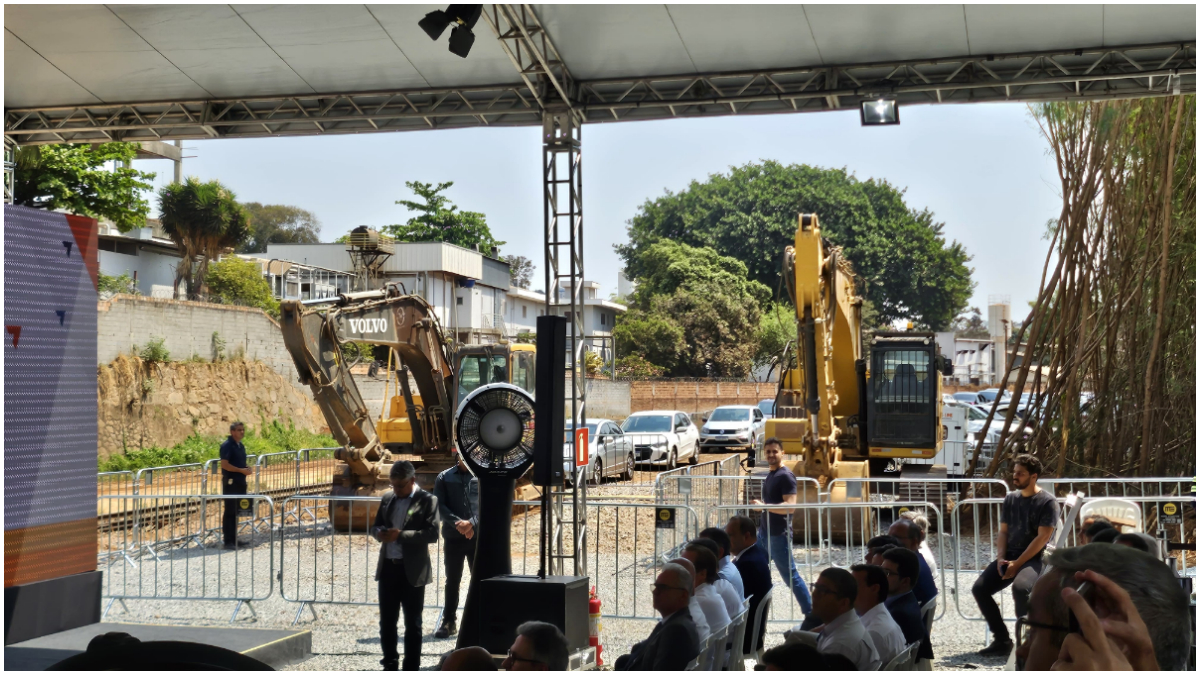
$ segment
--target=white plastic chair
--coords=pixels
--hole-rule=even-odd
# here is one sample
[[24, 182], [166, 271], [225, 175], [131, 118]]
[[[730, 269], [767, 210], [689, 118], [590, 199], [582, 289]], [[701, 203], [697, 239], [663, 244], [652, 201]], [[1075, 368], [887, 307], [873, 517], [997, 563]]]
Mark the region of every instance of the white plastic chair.
[[700, 654], [703, 669], [711, 671], [716, 670], [720, 670], [720, 666], [724, 659], [724, 654], [731, 625], [731, 623], [714, 632], [710, 635], [708, 648]]
[[730, 650], [724, 669], [734, 671], [744, 671], [744, 662], [743, 645], [750, 617], [749, 608], [750, 598], [745, 598], [742, 604], [742, 610], [738, 615], [740, 619], [730, 641]]
[[762, 633], [765, 622], [765, 618], [769, 613], [774, 587], [764, 595], [754, 612], [753, 618], [748, 627], [751, 632], [752, 637], [751, 642], [751, 650], [743, 653], [743, 659], [747, 656], [754, 655], [757, 661], [761, 661], [763, 652], [765, 651], [765, 639], [761, 641], [761, 647], [759, 638]]
[[937, 598], [936, 596], [927, 602], [921, 608], [922, 619], [929, 635], [932, 636], [932, 628], [937, 606]]
[[[1118, 498], [1099, 498], [1087, 500], [1080, 511], [1080, 519], [1085, 521], [1088, 516], [1095, 514], [1105, 516], [1122, 532], [1128, 531], [1142, 532], [1144, 527], [1142, 512], [1138, 504], [1130, 500]], [[1133, 529], [1122, 529], [1122, 525]]]
[[685, 670], [690, 671], [700, 670], [702, 663], [706, 657], [711, 639], [711, 635], [699, 642], [699, 651], [696, 657], [694, 658], [686, 665]]
[[888, 671], [906, 671], [913, 670], [919, 648], [921, 643], [919, 641], [909, 645], [879, 670]]

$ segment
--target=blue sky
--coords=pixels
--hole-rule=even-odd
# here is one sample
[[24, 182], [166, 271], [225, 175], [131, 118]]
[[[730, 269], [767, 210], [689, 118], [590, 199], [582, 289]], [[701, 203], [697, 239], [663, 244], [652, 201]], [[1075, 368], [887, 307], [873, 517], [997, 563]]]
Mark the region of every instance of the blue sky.
[[[962, 242], [971, 256], [977, 288], [971, 302], [985, 312], [988, 295], [1011, 295], [1014, 319], [1023, 318], [1036, 294], [1048, 242], [1042, 238], [1046, 222], [1062, 209], [1056, 169], [1046, 143], [1024, 104], [904, 106], [899, 126], [861, 128], [857, 111], [591, 125], [584, 128], [585, 274], [602, 285], [603, 295], [614, 291], [620, 262], [612, 246], [626, 240], [626, 223], [644, 200], [737, 165], [764, 159], [849, 169], [861, 179], [882, 178], [905, 190], [909, 206], [930, 209], [945, 226], [946, 237]], [[314, 212], [322, 223], [322, 238], [329, 241], [358, 225], [380, 226], [405, 221], [410, 215], [396, 200], [411, 198], [404, 181], [455, 182], [447, 194], [461, 208], [485, 213], [496, 238], [508, 242], [500, 252], [528, 256], [539, 267], [534, 279], [541, 279], [542, 248], [541, 155], [536, 128], [454, 130], [299, 138], [186, 141], [184, 174], [220, 180], [245, 201], [294, 205]], [[171, 165], [162, 161], [144, 161], [138, 168], [159, 172], [156, 187], [170, 180]]]

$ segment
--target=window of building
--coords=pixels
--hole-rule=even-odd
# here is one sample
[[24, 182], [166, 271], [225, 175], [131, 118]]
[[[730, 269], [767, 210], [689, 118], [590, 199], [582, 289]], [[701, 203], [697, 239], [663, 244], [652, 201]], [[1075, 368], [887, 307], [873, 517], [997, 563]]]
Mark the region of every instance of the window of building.
[[602, 311], [600, 314], [600, 325], [604, 326], [605, 324], [606, 326], [606, 317], [605, 315]]
[[463, 304], [463, 298], [461, 297], [457, 297], [456, 300], [456, 305], [458, 306], [462, 306]]
[[528, 307], [526, 305], [522, 305], [522, 318], [527, 318], [527, 311]]

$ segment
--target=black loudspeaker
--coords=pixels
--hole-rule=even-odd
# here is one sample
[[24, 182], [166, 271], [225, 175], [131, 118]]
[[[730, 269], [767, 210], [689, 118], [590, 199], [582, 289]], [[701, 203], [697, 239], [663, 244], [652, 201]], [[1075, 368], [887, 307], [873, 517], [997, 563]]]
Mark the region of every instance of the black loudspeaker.
[[564, 480], [564, 415], [566, 355], [567, 345], [566, 332], [568, 320], [562, 316], [544, 315], [537, 318], [536, 377], [533, 483], [539, 486], [561, 485]]
[[556, 626], [562, 631], [572, 652], [588, 647], [589, 634], [588, 577], [549, 576], [542, 580], [536, 576], [505, 575], [479, 581], [480, 602], [478, 644], [493, 654], [505, 654], [515, 641], [517, 627], [527, 621], [542, 621]]

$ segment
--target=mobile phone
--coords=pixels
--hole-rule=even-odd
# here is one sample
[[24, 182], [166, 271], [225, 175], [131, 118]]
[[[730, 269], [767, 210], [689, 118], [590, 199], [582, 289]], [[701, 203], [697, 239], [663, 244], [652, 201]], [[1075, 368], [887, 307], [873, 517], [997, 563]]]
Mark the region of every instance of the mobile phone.
[[[1089, 606], [1093, 606], [1094, 591], [1094, 587], [1091, 582], [1085, 581], [1074, 590], [1083, 597]], [[1068, 606], [1068, 623], [1070, 632], [1075, 633], [1080, 633], [1081, 631], [1078, 621], [1073, 611]]]

